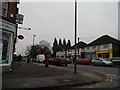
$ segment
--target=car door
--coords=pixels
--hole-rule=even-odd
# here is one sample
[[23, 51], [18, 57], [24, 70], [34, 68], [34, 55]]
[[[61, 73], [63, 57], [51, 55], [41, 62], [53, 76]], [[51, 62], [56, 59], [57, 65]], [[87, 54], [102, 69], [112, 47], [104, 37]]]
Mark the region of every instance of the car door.
[[100, 59], [96, 59], [96, 65], [100, 65], [101, 62]]
[[94, 65], [97, 65], [97, 59], [94, 59], [93, 61]]
[[103, 60], [100, 59], [99, 61], [99, 65], [102, 65], [103, 64]]

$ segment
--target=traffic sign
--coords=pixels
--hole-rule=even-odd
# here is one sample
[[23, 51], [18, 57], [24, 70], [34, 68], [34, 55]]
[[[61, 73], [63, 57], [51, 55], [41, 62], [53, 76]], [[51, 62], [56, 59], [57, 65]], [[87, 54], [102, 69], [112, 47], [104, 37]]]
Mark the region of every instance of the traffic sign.
[[18, 37], [20, 40], [24, 39], [24, 36], [22, 35], [18, 35]]

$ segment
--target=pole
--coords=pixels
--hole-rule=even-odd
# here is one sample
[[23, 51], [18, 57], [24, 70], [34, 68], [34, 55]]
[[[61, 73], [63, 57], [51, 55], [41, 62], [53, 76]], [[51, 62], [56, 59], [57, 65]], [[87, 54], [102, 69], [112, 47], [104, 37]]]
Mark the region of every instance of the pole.
[[[78, 47], [78, 60], [79, 58], [79, 45]], [[78, 46], [79, 44], [79, 36], [78, 38]]]
[[34, 45], [34, 40], [36, 35], [34, 35], [33, 38], [33, 47]]
[[31, 30], [31, 28], [19, 27], [18, 26], [19, 29], [30, 30]]
[[33, 35], [33, 41], [32, 52], [32, 61], [34, 58], [34, 40], [36, 35]]
[[77, 73], [77, 69], [76, 60], [76, 46], [77, 34], [77, 0], [75, 0], [75, 51], [74, 64], [74, 73]]

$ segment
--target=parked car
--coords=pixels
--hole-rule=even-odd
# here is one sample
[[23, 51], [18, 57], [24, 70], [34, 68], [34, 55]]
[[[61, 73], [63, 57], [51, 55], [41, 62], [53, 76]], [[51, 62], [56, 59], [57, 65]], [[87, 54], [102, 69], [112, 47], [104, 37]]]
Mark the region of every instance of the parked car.
[[53, 61], [53, 65], [64, 66], [62, 65], [67, 66], [68, 62], [67, 64], [67, 59], [63, 58], [55, 58], [57, 59], [53, 59], [52, 63]]
[[98, 59], [92, 59], [91, 63], [92, 65], [96, 65], [109, 66], [113, 66], [113, 64], [110, 60], [101, 58], [96, 58]]
[[45, 59], [45, 55], [44, 54], [40, 54], [36, 56], [36, 62], [43, 63], [44, 63]]
[[110, 60], [112, 61], [114, 65], [120, 65], [120, 57], [114, 57]]
[[49, 64], [52, 65], [53, 63], [53, 59], [55, 58], [49, 58]]
[[73, 62], [73, 60], [68, 58], [65, 59], [67, 59], [67, 63], [70, 64], [74, 63]]
[[85, 58], [77, 60], [76, 59], [76, 63], [79, 64], [90, 64], [90, 60]]

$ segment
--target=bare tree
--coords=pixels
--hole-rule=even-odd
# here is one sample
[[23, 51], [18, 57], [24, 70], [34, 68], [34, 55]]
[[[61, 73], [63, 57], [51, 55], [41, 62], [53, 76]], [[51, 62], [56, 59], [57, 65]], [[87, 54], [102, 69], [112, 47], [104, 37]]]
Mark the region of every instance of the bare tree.
[[31, 53], [31, 46], [27, 46], [26, 49], [25, 53], [26, 55], [30, 55]]
[[49, 43], [45, 40], [41, 40], [39, 43], [40, 46], [42, 47], [44, 54], [49, 54], [53, 51], [52, 50], [50, 43]]
[[40, 43], [33, 46], [35, 47], [31, 46], [27, 46], [26, 49], [26, 54], [27, 56], [30, 55], [34, 57], [32, 58], [37, 58], [35, 57], [39, 54], [51, 54], [52, 50], [50, 43], [49, 43], [45, 40], [43, 40], [39, 42]]

